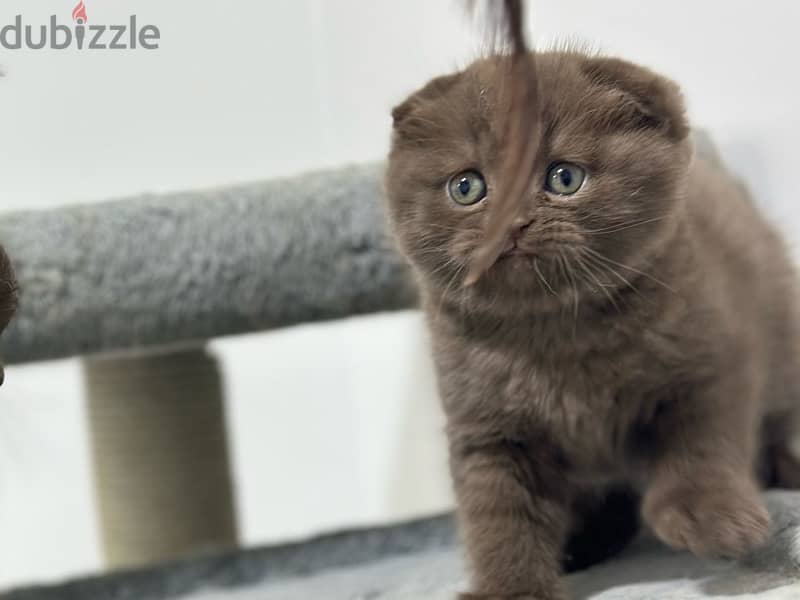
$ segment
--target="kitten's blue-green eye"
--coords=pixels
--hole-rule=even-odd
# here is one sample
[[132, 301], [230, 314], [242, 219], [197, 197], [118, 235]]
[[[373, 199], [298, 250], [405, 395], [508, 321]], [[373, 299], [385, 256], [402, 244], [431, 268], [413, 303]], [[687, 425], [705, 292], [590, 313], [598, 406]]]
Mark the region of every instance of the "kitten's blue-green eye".
[[487, 191], [486, 183], [483, 177], [479, 172], [472, 170], [467, 170], [456, 175], [448, 182], [448, 192], [451, 198], [457, 203], [465, 206], [475, 204], [485, 198]]
[[549, 170], [546, 177], [545, 187], [549, 191], [561, 195], [570, 195], [576, 193], [584, 183], [586, 176], [585, 170], [581, 167], [572, 163], [564, 162], [553, 165]]

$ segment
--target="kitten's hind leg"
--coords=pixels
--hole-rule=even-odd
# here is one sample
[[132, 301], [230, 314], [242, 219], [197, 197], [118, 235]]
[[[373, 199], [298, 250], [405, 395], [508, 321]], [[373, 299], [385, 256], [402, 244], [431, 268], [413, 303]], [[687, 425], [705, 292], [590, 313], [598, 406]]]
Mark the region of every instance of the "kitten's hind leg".
[[575, 503], [574, 510], [575, 520], [567, 544], [564, 549], [562, 562], [565, 573], [584, 569], [620, 553], [635, 536], [639, 528], [639, 496], [631, 489], [622, 486], [611, 488], [599, 493], [591, 493], [580, 497]]

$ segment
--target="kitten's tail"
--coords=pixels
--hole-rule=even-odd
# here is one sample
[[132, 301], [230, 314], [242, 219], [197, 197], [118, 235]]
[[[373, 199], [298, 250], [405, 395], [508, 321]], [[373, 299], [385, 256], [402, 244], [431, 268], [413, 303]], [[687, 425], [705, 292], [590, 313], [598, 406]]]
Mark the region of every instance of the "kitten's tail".
[[503, 61], [502, 81], [497, 89], [507, 91], [500, 99], [507, 106], [498, 108], [505, 119], [503, 126], [505, 155], [497, 179], [498, 184], [492, 196], [483, 242], [473, 255], [464, 285], [473, 285], [497, 259], [502, 250], [508, 230], [518, 214], [525, 195], [533, 179], [533, 170], [539, 150], [539, 97], [536, 73], [535, 54], [529, 50], [524, 31], [524, 4], [522, 0], [505, 0], [501, 2], [489, 1], [490, 40], [495, 47], [498, 39], [510, 50], [509, 61]]

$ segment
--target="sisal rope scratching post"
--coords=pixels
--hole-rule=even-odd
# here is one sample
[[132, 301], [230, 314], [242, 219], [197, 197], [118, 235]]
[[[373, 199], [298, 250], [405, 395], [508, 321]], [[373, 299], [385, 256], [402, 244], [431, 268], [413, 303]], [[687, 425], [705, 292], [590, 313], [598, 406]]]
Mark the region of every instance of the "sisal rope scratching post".
[[221, 378], [216, 360], [201, 348], [165, 353], [87, 359], [83, 362], [87, 389], [89, 421], [102, 542], [108, 566], [112, 568], [136, 567], [185, 557], [194, 553], [235, 547], [237, 540], [233, 487], [230, 472]]

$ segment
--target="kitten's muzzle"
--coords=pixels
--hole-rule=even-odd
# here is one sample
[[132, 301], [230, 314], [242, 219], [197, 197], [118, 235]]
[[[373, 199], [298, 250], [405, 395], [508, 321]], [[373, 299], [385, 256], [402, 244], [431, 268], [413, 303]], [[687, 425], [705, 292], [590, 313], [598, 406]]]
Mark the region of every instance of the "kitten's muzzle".
[[498, 260], [508, 257], [518, 255], [531, 255], [530, 251], [523, 250], [520, 246], [519, 242], [533, 223], [535, 219], [528, 219], [518, 218], [513, 224], [509, 232], [507, 241], [503, 249], [498, 258]]

